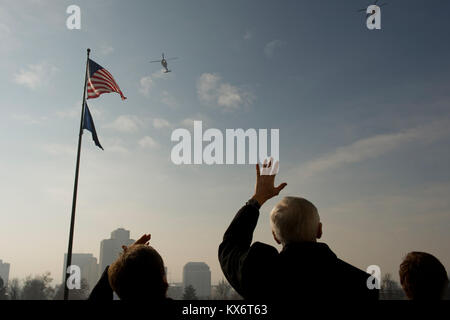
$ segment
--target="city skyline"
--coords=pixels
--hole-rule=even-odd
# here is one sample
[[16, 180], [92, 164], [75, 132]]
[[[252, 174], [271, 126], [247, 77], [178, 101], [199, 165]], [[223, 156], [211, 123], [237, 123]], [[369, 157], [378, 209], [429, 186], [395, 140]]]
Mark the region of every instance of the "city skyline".
[[[379, 265], [383, 274], [390, 272], [397, 281], [400, 262], [410, 250], [433, 253], [450, 269], [450, 125], [450, 66], [448, 37], [450, 1], [436, 0], [430, 6], [424, 1], [398, 0], [383, 8], [382, 30], [367, 30], [361, 1], [286, 1], [282, 6], [274, 0], [224, 1], [135, 1], [131, 4], [117, 0], [77, 1], [82, 17], [81, 30], [68, 30], [66, 25], [68, 1], [0, 1], [0, 85], [2, 92], [0, 127], [0, 148], [4, 151], [0, 159], [0, 216], [0, 258], [11, 264], [9, 279], [49, 272], [59, 280], [62, 260], [67, 248], [87, 47], [92, 49], [91, 58], [112, 73], [127, 99], [122, 102], [118, 94], [107, 94], [88, 102], [103, 151], [96, 147], [89, 133], [83, 137], [73, 252], [97, 254], [99, 242], [119, 225], [131, 231], [131, 239], [150, 232], [152, 245], [160, 252], [175, 282], [181, 282], [185, 261], [204, 261], [210, 268], [213, 284], [224, 278], [216, 255], [224, 233], [239, 208], [252, 196], [255, 182], [254, 165], [175, 165], [171, 160], [171, 134], [179, 127], [192, 132], [194, 120], [202, 121], [203, 129], [279, 129], [280, 169], [275, 181], [289, 183], [280, 195], [263, 205], [253, 240], [279, 247], [272, 237], [268, 214], [282, 196], [301, 196], [316, 204], [323, 226], [323, 239], [338, 257], [363, 270], [372, 265]], [[168, 63], [172, 72], [163, 74], [160, 65], [149, 62], [162, 56], [180, 58]]]
[[[128, 246], [134, 243], [135, 239], [130, 239], [130, 231], [123, 228], [124, 227], [119, 227], [111, 232], [111, 238], [101, 240], [98, 258], [93, 253], [85, 252], [72, 252], [72, 265], [80, 267], [81, 273], [81, 278], [86, 280], [89, 286], [89, 290], [93, 289], [107, 265], [110, 265], [118, 256], [122, 251], [122, 245]], [[209, 287], [214, 286], [211, 282], [211, 272], [209, 271], [209, 267], [206, 263], [193, 261], [196, 259], [192, 259], [183, 266], [183, 271], [174, 281], [170, 275], [170, 268], [165, 263], [165, 269], [169, 284], [183, 284], [183, 289], [186, 285], [185, 274], [185, 268], [190, 264], [205, 266], [207, 267], [209, 274]], [[7, 283], [9, 278], [10, 264], [5, 262], [0, 259], [0, 277]], [[67, 253], [64, 253], [63, 264], [61, 275], [61, 281], [58, 281], [57, 275], [52, 275], [54, 284], [60, 284], [64, 282], [66, 266]], [[104, 244], [109, 240], [114, 240], [112, 246], [109, 242], [109, 247]], [[29, 274], [32, 275], [39, 275], [37, 274]], [[222, 277], [219, 281], [224, 279]]]
[[[101, 240], [98, 258], [92, 253], [86, 253], [72, 252], [72, 264], [80, 267], [82, 279], [86, 279], [91, 291], [99, 279], [105, 268], [117, 259], [119, 254], [122, 252], [122, 245], [128, 246], [135, 242], [135, 240], [130, 238], [131, 231], [120, 227], [111, 232], [111, 238]], [[189, 273], [196, 272], [196, 269], [200, 268], [200, 271], [205, 268], [209, 274], [209, 281], [206, 285], [211, 287], [211, 273], [207, 264], [203, 262], [195, 262], [191, 260], [184, 265], [181, 277], [183, 286], [183, 288], [189, 285], [193, 285], [195, 289], [199, 288], [200, 296], [210, 296], [211, 294], [203, 294], [205, 289], [200, 286], [197, 286], [197, 275], [189, 275]], [[168, 275], [170, 268], [165, 264], [165, 269], [169, 284], [179, 284], [180, 282], [171, 279], [172, 277]], [[63, 269], [60, 283], [64, 282], [67, 254], [65, 252], [63, 262]], [[193, 271], [185, 270], [191, 266], [195, 269]], [[2, 260], [0, 260], [0, 272], [2, 265]]]

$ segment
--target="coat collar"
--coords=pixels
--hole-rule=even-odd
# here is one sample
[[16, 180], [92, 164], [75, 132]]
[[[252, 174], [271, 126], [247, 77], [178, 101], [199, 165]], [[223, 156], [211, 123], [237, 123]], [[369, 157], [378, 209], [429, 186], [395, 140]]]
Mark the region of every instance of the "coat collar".
[[319, 242], [298, 242], [294, 243], [290, 243], [285, 245], [280, 253], [302, 252], [302, 254], [319, 255], [323, 255], [336, 260], [337, 257], [327, 244]]

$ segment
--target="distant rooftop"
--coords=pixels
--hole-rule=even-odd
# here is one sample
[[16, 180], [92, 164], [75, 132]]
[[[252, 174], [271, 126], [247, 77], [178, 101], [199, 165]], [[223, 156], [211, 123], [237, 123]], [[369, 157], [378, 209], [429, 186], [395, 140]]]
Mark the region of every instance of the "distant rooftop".
[[189, 262], [183, 267], [186, 268], [190, 268], [205, 269], [209, 270], [210, 269], [208, 265], [204, 262]]

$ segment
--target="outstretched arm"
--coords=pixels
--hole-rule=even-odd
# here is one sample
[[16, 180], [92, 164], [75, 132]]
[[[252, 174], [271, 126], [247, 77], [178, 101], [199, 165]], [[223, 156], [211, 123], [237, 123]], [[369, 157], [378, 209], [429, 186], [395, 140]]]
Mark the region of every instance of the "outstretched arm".
[[257, 178], [254, 196], [239, 211], [224, 234], [223, 241], [219, 247], [219, 260], [222, 269], [226, 277], [235, 290], [243, 296], [246, 296], [245, 288], [242, 284], [242, 280], [243, 271], [252, 241], [253, 233], [256, 226], [259, 215], [259, 209], [265, 202], [279, 193], [287, 184], [283, 183], [277, 187], [273, 186], [278, 167], [277, 162], [272, 168], [273, 160], [268, 161], [264, 161], [262, 172], [258, 163], [256, 166], [256, 174]]

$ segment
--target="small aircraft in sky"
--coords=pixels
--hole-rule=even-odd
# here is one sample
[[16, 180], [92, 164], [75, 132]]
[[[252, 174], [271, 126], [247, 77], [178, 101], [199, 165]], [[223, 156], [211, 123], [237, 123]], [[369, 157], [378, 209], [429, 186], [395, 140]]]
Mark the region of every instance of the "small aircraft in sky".
[[[382, 7], [388, 4], [389, 3], [384, 3], [380, 5], [377, 4], [379, 0], [374, 0], [376, 1], [372, 4], [375, 5], [381, 8]], [[366, 12], [367, 10], [367, 8], [363, 8], [365, 9], [361, 9], [356, 12]], [[375, 13], [373, 10], [371, 14], [374, 14]], [[371, 13], [367, 13], [367, 16], [371, 15], [369, 14]]]
[[177, 57], [169, 58], [166, 59], [164, 53], [162, 53], [162, 60], [154, 60], [149, 62], [152, 63], [160, 62], [164, 69], [163, 73], [168, 73], [172, 71], [168, 69], [168, 65], [167, 61], [178, 59]]

